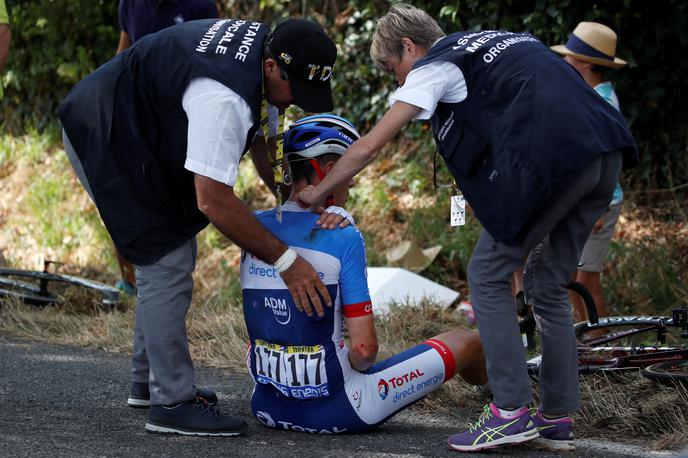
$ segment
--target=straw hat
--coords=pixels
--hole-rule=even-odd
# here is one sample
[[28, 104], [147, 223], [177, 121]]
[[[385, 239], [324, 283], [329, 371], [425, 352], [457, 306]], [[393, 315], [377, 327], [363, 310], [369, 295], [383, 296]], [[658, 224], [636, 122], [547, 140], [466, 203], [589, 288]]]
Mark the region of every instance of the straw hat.
[[426, 249], [420, 249], [413, 241], [404, 241], [397, 246], [387, 250], [386, 255], [387, 260], [390, 266], [397, 267], [401, 267], [413, 272], [417, 273], [423, 270], [430, 265], [442, 249], [441, 245], [434, 246]]
[[619, 68], [625, 66], [627, 62], [616, 57], [617, 35], [612, 29], [602, 24], [594, 22], [580, 22], [569, 37], [568, 42], [564, 45], [551, 46], [552, 50], [564, 56], [569, 55], [583, 61], [611, 68]]

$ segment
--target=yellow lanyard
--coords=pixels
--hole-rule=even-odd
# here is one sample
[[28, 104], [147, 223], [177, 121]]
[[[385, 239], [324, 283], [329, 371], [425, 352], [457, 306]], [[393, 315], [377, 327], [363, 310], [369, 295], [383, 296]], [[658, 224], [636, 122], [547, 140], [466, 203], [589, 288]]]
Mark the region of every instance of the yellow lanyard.
[[[284, 183], [283, 165], [283, 156], [284, 144], [283, 140], [285, 120], [285, 110], [279, 110], [278, 115], [278, 128], [276, 140], [276, 152], [274, 160], [270, 157], [274, 175], [274, 182], [276, 186], [280, 184]], [[267, 104], [265, 97], [263, 98], [261, 106], [261, 125], [266, 143], [269, 137], [269, 132]]]
[[[278, 113], [278, 127], [276, 141], [276, 151], [274, 161], [271, 156], [268, 147], [268, 153], [273, 171], [274, 183], [276, 190], [276, 217], [278, 222], [282, 223], [282, 203], [281, 186], [284, 182], [284, 166], [283, 155], [284, 145], [283, 140], [285, 120], [286, 116], [285, 111], [280, 109]], [[269, 132], [267, 103], [264, 92], [261, 103], [261, 117], [260, 121], [267, 147], [268, 144]]]

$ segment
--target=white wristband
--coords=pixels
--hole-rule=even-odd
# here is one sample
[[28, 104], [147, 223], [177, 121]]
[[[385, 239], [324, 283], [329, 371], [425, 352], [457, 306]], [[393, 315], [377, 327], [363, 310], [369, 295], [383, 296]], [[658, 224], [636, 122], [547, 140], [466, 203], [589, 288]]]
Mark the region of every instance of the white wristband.
[[289, 247], [273, 265], [273, 266], [280, 274], [290, 268], [295, 261], [297, 257], [297, 253]]

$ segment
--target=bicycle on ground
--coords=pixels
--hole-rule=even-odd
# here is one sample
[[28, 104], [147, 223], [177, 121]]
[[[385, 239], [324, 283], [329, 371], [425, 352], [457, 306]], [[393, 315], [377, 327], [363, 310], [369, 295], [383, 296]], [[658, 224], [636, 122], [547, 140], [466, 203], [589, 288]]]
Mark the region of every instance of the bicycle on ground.
[[[579, 368], [581, 375], [610, 371], [616, 372], [633, 371], [640, 371], [643, 376], [654, 381], [667, 384], [682, 383], [688, 386], [688, 306], [679, 306], [674, 308], [670, 316], [653, 316], [639, 315], [617, 316], [598, 318], [595, 304], [592, 296], [581, 283], [572, 282], [566, 287], [581, 296], [585, 304], [589, 319], [574, 325], [578, 351]], [[535, 349], [537, 318], [531, 306], [527, 305], [523, 299], [523, 294], [518, 294], [517, 299], [518, 311], [522, 318], [520, 324], [524, 340], [530, 351]], [[542, 356], [538, 355], [528, 360], [528, 370], [533, 380], [537, 382]]]
[[16, 300], [35, 306], [64, 305], [71, 300], [85, 297], [97, 305], [110, 309], [114, 308], [123, 301], [119, 290], [111, 286], [89, 279], [71, 275], [61, 274], [49, 271], [49, 266], [62, 264], [54, 261], [46, 260], [42, 271], [28, 270], [0, 267], [0, 300]]

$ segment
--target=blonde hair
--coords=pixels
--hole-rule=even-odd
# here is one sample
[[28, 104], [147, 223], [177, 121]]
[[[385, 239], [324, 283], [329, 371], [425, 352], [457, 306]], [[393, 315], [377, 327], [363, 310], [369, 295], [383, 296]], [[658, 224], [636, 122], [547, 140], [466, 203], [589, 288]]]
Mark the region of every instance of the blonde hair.
[[445, 35], [439, 25], [428, 13], [409, 4], [399, 3], [392, 6], [387, 14], [380, 18], [377, 22], [376, 29], [373, 35], [370, 53], [371, 57], [378, 67], [385, 70], [385, 61], [391, 57], [401, 58], [403, 53], [402, 38], [410, 38], [413, 43], [423, 48], [428, 49], [440, 38]]

